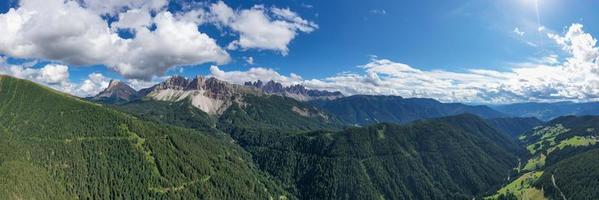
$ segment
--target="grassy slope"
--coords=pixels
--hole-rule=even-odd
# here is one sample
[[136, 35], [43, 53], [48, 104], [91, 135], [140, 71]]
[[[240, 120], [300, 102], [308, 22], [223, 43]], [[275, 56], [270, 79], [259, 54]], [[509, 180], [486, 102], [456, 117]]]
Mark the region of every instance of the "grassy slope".
[[[572, 116], [561, 117], [518, 137], [526, 147], [530, 154], [530, 156], [521, 169], [523, 173], [517, 180], [507, 185], [494, 196], [495, 198], [500, 194], [506, 194], [506, 188], [512, 188], [511, 192], [517, 197], [521, 198], [532, 195], [537, 197], [540, 192], [544, 192], [544, 196], [562, 199], [561, 194], [552, 183], [552, 176], [556, 178], [556, 183], [563, 192], [566, 197], [576, 196], [578, 198], [583, 197], [593, 199], [599, 196], [595, 192], [599, 187], [595, 180], [599, 175], [594, 172], [599, 165], [590, 161], [586, 161], [583, 159], [598, 159], [589, 154], [595, 149], [599, 147], [596, 146], [599, 136], [599, 117], [587, 116], [576, 117]], [[509, 186], [514, 184], [520, 179], [526, 178], [528, 174], [543, 174], [533, 179], [527, 179], [529, 183], [524, 186], [515, 188]], [[585, 197], [579, 194], [590, 195]]]
[[145, 122], [120, 112], [71, 97], [23, 80], [0, 76], [0, 180], [0, 199], [68, 199], [83, 198], [106, 199], [135, 199], [148, 198], [169, 199], [173, 198], [240, 199], [265, 199], [271, 197], [275, 198], [287, 194], [252, 165], [251, 158], [242, 149], [230, 144], [227, 136], [215, 134], [207, 134], [185, 129]]

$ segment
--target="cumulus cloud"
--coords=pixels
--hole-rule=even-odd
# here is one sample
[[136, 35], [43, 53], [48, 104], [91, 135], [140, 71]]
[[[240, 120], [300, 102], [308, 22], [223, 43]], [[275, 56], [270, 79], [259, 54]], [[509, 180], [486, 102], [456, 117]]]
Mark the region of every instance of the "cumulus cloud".
[[105, 14], [111, 15], [115, 15], [122, 11], [126, 8], [138, 8], [151, 11], [157, 11], [164, 7], [168, 4], [168, 0], [104, 0], [100, 1], [96, 0], [80, 0], [81, 4], [86, 8], [95, 13], [100, 15]]
[[54, 64], [48, 64], [41, 68], [36, 68], [30, 67], [26, 65], [10, 65], [4, 63], [0, 65], [0, 74], [4, 74], [9, 75], [20, 78], [31, 80], [42, 83], [52, 85], [57, 85], [68, 82], [69, 74], [68, 67], [64, 65]]
[[76, 91], [70, 91], [70, 93], [72, 93], [76, 95], [84, 97], [88, 96], [92, 96], [97, 94], [105, 89], [109, 84], [109, 78], [105, 77], [103, 74], [99, 73], [92, 73], [88, 75], [88, 79], [84, 80], [80, 85], [75, 85], [70, 89], [73, 90], [73, 89]]
[[212, 16], [212, 20], [223, 26], [228, 27], [239, 34], [239, 39], [232, 42], [228, 45], [228, 49], [249, 49], [251, 48], [277, 51], [285, 55], [289, 52], [288, 45], [296, 36], [300, 32], [310, 33], [319, 27], [313, 22], [304, 19], [300, 17], [294, 12], [287, 8], [285, 9], [273, 7], [269, 9], [259, 5], [253, 7], [249, 9], [234, 10], [223, 2], [220, 1], [210, 6], [210, 13]]
[[[206, 11], [202, 8], [191, 9], [173, 14], [166, 9], [169, 0], [110, 0], [106, 1], [92, 0], [22, 0], [17, 8], [12, 8], [6, 13], [0, 14], [0, 30], [4, 30], [0, 37], [0, 52], [10, 57], [42, 59], [61, 62], [68, 65], [84, 65], [103, 64], [128, 78], [150, 80], [153, 76], [163, 74], [167, 69], [176, 66], [210, 63], [223, 64], [229, 62], [229, 54], [217, 44], [216, 40], [198, 30], [198, 26], [208, 21], [229, 28], [239, 35], [239, 39], [229, 45], [230, 49], [240, 48], [245, 49], [253, 48], [273, 50], [286, 54], [289, 50], [287, 46], [294, 39], [298, 32], [312, 32], [318, 25], [303, 19], [291, 10], [276, 8], [266, 9], [262, 5], [243, 10], [234, 10], [221, 1], [211, 5]], [[120, 30], [127, 30], [134, 34], [132, 38], [121, 38], [118, 34]], [[102, 17], [107, 15], [116, 17], [115, 21], [110, 23]], [[209, 17], [213, 20], [205, 19]]]
[[[166, 5], [166, 1], [162, 0], [147, 1], [133, 0], [125, 1], [121, 0], [101, 1], [25, 0], [20, 2], [19, 6], [10, 10], [6, 13], [0, 15], [0, 29], [4, 31], [0, 36], [0, 51], [8, 56], [23, 58], [37, 58], [58, 61], [68, 64], [79, 65], [104, 64], [127, 77], [148, 79], [153, 75], [162, 73], [170, 67], [177, 65], [199, 64], [209, 62], [224, 63], [229, 60], [228, 54], [216, 44], [215, 40], [197, 30], [199, 20], [192, 20], [193, 15], [184, 14], [179, 18], [167, 11], [160, 9]], [[124, 39], [119, 37], [115, 29], [134, 29], [136, 36], [132, 39]], [[112, 27], [101, 17], [102, 13], [118, 15], [119, 19]], [[154, 18], [150, 16], [150, 11], [159, 11]], [[150, 30], [150, 25], [154, 25], [157, 30]], [[120, 12], [124, 7], [133, 9]]]
[[111, 28], [114, 29], [134, 29], [132, 30], [142, 29], [147, 27], [151, 25], [152, 21], [152, 18], [149, 12], [139, 9], [132, 9], [125, 12], [119, 14], [119, 20], [113, 23], [112, 22]]
[[226, 72], [220, 69], [216, 66], [211, 66], [210, 68], [211, 76], [221, 80], [227, 81], [233, 83], [239, 84], [243, 84], [248, 81], [253, 81], [260, 80], [265, 81], [272, 80], [283, 83], [284, 85], [299, 84], [302, 79], [301, 77], [295, 74], [291, 74], [290, 76], [284, 76], [272, 69], [258, 67], [254, 68], [251, 68], [247, 71], [230, 71]]
[[422, 97], [433, 98], [447, 102], [502, 103], [507, 103], [529, 101], [557, 101], [561, 100], [584, 101], [594, 101], [599, 100], [599, 52], [594, 38], [583, 30], [581, 24], [573, 24], [564, 35], [548, 35], [553, 39], [570, 55], [561, 62], [557, 55], [549, 55], [536, 60], [532, 63], [521, 64], [506, 71], [501, 71], [481, 69], [471, 69], [464, 72], [454, 72], [442, 70], [421, 70], [405, 64], [375, 57], [368, 63], [358, 68], [363, 71], [359, 73], [343, 73], [321, 79], [315, 79], [305, 80], [298, 76], [288, 75], [282, 75], [271, 69], [263, 68], [252, 68], [246, 72], [238, 71], [225, 72], [215, 67], [210, 68], [215, 77], [238, 83], [257, 80], [275, 80], [288, 85], [300, 83], [309, 88], [341, 91], [347, 95], [358, 94], [397, 95], [408, 97]]
[[[312, 32], [318, 25], [303, 19], [291, 10], [276, 8], [267, 9], [262, 6], [255, 6], [249, 9], [234, 10], [222, 1], [202, 8], [191, 8], [173, 14], [166, 9], [169, 0], [109, 0], [105, 1], [95, 0], [21, 0], [17, 8], [12, 8], [7, 12], [0, 15], [0, 28], [3, 32], [0, 36], [0, 53], [10, 57], [40, 59], [60, 62], [67, 65], [89, 65], [102, 64], [128, 78], [150, 80], [153, 76], [160, 75], [173, 66], [184, 66], [207, 63], [223, 64], [229, 62], [229, 54], [217, 44], [216, 40], [198, 30], [199, 26], [208, 21], [229, 28], [239, 35], [239, 39], [229, 45], [230, 49], [240, 48], [245, 49], [253, 48], [273, 50], [286, 54], [289, 50], [287, 46], [298, 32]], [[122, 30], [130, 31], [134, 35], [130, 38], [121, 38], [118, 33]], [[111, 16], [116, 20], [108, 22], [104, 16]]]
[[45, 67], [41, 68], [39, 76], [39, 79], [43, 82], [51, 84], [54, 84], [63, 82], [67, 81], [69, 76], [68, 67], [63, 65], [46, 65]]
[[87, 79], [81, 82], [80, 84], [71, 82], [69, 79], [69, 70], [68, 66], [57, 64], [47, 64], [40, 68], [34, 68], [28, 64], [18, 65], [13, 65], [1, 62], [0, 63], [0, 74], [2, 74], [33, 81], [47, 86], [60, 91], [82, 97], [91, 96], [98, 93], [108, 86], [109, 82], [108, 78], [99, 73], [93, 73], [89, 75]]

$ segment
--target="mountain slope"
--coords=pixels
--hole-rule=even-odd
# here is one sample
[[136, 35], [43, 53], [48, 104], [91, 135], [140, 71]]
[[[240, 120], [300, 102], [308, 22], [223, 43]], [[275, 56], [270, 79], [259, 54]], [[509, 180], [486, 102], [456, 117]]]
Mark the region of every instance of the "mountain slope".
[[0, 199], [194, 199], [258, 199], [277, 198], [283, 194], [293, 199], [273, 181], [256, 169], [251, 161], [251, 157], [240, 148], [231, 143], [228, 136], [217, 133], [204, 133], [186, 129], [146, 122], [106, 107], [89, 103], [35, 84], [31, 82], [0, 75], [0, 181]]
[[196, 107], [212, 116], [219, 116], [233, 104], [243, 104], [243, 96], [248, 94], [260, 96], [265, 94], [257, 89], [229, 83], [212, 77], [210, 78], [206, 78], [202, 76], [198, 76], [192, 79], [188, 79], [180, 76], [174, 76], [152, 87], [140, 90], [139, 93], [147, 99], [160, 101], [177, 102], [185, 101], [189, 102], [195, 107]]
[[543, 124], [543, 122], [536, 118], [532, 117], [524, 118], [514, 117], [512, 118], [495, 118], [486, 120], [489, 124], [493, 126], [499, 130], [507, 134], [513, 138], [517, 138], [518, 135], [523, 134], [531, 130], [535, 127], [539, 126]]
[[[302, 107], [306, 105], [292, 99], [274, 95], [266, 96], [244, 96], [245, 106], [232, 105], [218, 119], [216, 127], [229, 133], [235, 142], [251, 153], [259, 168], [282, 182], [285, 189], [304, 199], [343, 199], [347, 197], [354, 199], [425, 199], [429, 198], [444, 199], [471, 199], [499, 186], [517, 163], [516, 153], [523, 151], [511, 139], [496, 130], [483, 120], [473, 115], [463, 115], [416, 122], [403, 126], [388, 124], [374, 125], [362, 128], [353, 128], [342, 131], [321, 131], [303, 132], [302, 130], [328, 129], [333, 127], [313, 121], [288, 111], [295, 106]], [[201, 121], [201, 115], [190, 114], [174, 115], [167, 112], [163, 115], [156, 113], [149, 116], [165, 116], [154, 118], [164, 123], [177, 123], [181, 126], [189, 127], [195, 123], [181, 123], [179, 122]], [[162, 102], [159, 104], [186, 108], [180, 103]], [[131, 103], [117, 106], [126, 110], [138, 103]], [[169, 116], [179, 120], [168, 120]], [[149, 105], [157, 103], [140, 102]], [[146, 109], [133, 109], [138, 111]]]
[[599, 188], [599, 173], [597, 173], [598, 164], [595, 160], [599, 159], [597, 152], [599, 140], [599, 116], [566, 116], [557, 118], [520, 136], [519, 139], [529, 152], [528, 159], [523, 161], [519, 168], [520, 176], [513, 182], [507, 185], [503, 189], [498, 191], [497, 195], [501, 194], [518, 198], [524, 198], [528, 196], [534, 196], [555, 199], [595, 199], [599, 198], [599, 194], [595, 191]]
[[405, 123], [420, 119], [431, 118], [467, 113], [475, 114], [485, 118], [495, 118], [506, 116], [485, 106], [470, 106], [462, 104], [452, 103], [450, 104], [442, 103], [432, 99], [410, 98], [404, 98], [397, 96], [378, 96], [356, 95], [329, 101], [322, 101], [314, 102], [314, 104], [319, 106], [324, 110], [329, 112], [337, 116], [343, 121], [347, 123], [363, 125], [381, 122], [388, 122]]
[[274, 95], [261, 96], [249, 95], [245, 95], [243, 104], [232, 106], [219, 117], [219, 127], [223, 130], [228, 130], [232, 128], [239, 127], [250, 129], [288, 130], [297, 131], [307, 131], [323, 129], [338, 129], [343, 126], [335, 117], [321, 111], [310, 105], [291, 98]]
[[589, 115], [599, 115], [599, 102], [580, 103], [568, 102], [558, 102], [556, 103], [521, 103], [504, 105], [500, 105], [492, 106], [492, 108], [504, 113], [508, 114], [512, 116], [523, 117], [535, 117], [545, 121], [548, 121], [561, 116], [574, 115], [578, 116]]
[[231, 133], [238, 143], [254, 155], [255, 161], [259, 167], [276, 177], [301, 198], [328, 199], [344, 199], [348, 197], [355, 199], [471, 199], [499, 186], [517, 164], [517, 158], [513, 152], [522, 151], [513, 141], [490, 126], [478, 117], [471, 115], [462, 115], [453, 117], [421, 121], [403, 126], [391, 124], [379, 124], [361, 128], [352, 128], [342, 131], [320, 131], [304, 133], [283, 134], [266, 130], [234, 129]]
[[593, 150], [582, 152], [559, 162], [546, 169], [544, 174], [539, 179], [537, 186], [543, 189], [548, 195], [554, 199], [561, 199], [564, 197], [568, 199], [595, 199], [599, 198], [599, 148], [594, 148]]

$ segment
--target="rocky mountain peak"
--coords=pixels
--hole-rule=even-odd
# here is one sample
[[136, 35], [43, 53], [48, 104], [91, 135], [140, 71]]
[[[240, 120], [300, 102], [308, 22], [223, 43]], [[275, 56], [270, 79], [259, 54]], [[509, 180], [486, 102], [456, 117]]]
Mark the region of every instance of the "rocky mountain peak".
[[141, 98], [141, 95], [134, 89], [125, 83], [117, 80], [111, 80], [107, 88], [105, 89], [97, 95], [92, 98], [92, 100], [97, 101], [111, 103], [117, 103], [126, 102], [134, 100]]
[[169, 78], [163, 82], [159, 84], [158, 85], [157, 89], [170, 89], [179, 90], [186, 89], [187, 87], [190, 83], [190, 81], [184, 77], [180, 76], [174, 76]]
[[109, 84], [107, 88], [107, 89], [119, 87], [118, 86], [124, 83], [120, 82], [122, 81], [116, 80], [112, 79], [114, 80], [110, 80]]
[[324, 90], [314, 90], [305, 88], [305, 86], [298, 84], [285, 87], [280, 83], [270, 80], [264, 84], [261, 80], [254, 82], [245, 82], [244, 85], [250, 87], [252, 87], [260, 89], [266, 93], [271, 94], [275, 94], [293, 98], [300, 101], [321, 100], [331, 100], [343, 97], [343, 94], [337, 91], [335, 92], [331, 92]]
[[246, 87], [233, 84], [211, 77], [197, 76], [191, 79], [179, 76], [174, 76], [154, 86], [140, 91], [143, 95], [155, 100], [168, 101], [176, 101], [189, 100], [196, 107], [209, 114], [217, 115], [221, 113], [236, 101], [240, 101], [242, 94], [259, 94], [258, 90], [251, 90]]

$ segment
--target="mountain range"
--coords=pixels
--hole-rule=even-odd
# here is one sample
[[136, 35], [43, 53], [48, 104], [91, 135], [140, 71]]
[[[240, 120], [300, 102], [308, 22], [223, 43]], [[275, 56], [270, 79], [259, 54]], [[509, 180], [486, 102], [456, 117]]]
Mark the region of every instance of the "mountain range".
[[522, 103], [499, 105], [469, 105], [458, 103], [443, 103], [433, 99], [421, 98], [404, 98], [399, 96], [359, 95], [346, 96], [337, 91], [333, 92], [321, 90], [308, 89], [301, 85], [284, 86], [280, 83], [271, 80], [265, 83], [259, 80], [255, 82], [247, 82], [242, 85], [233, 84], [213, 78], [208, 78], [200, 76], [190, 79], [178, 76], [174, 76], [154, 86], [136, 91], [124, 83], [112, 80], [110, 86], [94, 97], [90, 98], [92, 101], [113, 104], [124, 103], [142, 99], [142, 98], [170, 102], [190, 100], [193, 105], [212, 115], [219, 115], [234, 102], [243, 104], [241, 96], [248, 94], [256, 96], [271, 95], [281, 96], [308, 103], [320, 110], [334, 115], [343, 123], [358, 125], [365, 125], [382, 122], [407, 123], [415, 120], [467, 113], [474, 114], [486, 119], [503, 118], [537, 118], [544, 121], [548, 121], [559, 116], [576, 115], [599, 115], [599, 103], [595, 102], [581, 103], [568, 102], [546, 103]]
[[492, 118], [507, 117], [507, 115], [494, 110], [486, 106], [473, 106], [457, 103], [442, 103], [433, 99], [421, 98], [403, 98], [399, 96], [383, 96], [361, 95], [356, 95], [328, 101], [321, 101], [313, 102], [314, 105], [339, 117], [342, 121], [350, 124], [365, 125], [374, 123], [385, 122], [405, 123], [421, 119], [431, 118], [468, 113], [474, 114], [484, 118]]
[[337, 91], [331, 92], [324, 90], [313, 90], [307, 89], [303, 86], [298, 84], [286, 87], [279, 83], [271, 80], [265, 83], [259, 80], [255, 82], [245, 82], [244, 85], [260, 89], [266, 93], [271, 94], [275, 94], [287, 97], [293, 98], [300, 101], [325, 100], [332, 100], [344, 97], [342, 93]]
[[306, 89], [303, 85], [296, 85], [285, 87], [281, 84], [273, 81], [263, 82], [248, 82], [243, 85], [238, 85], [212, 78], [207, 78], [200, 76], [190, 79], [178, 76], [174, 76], [149, 88], [142, 89], [136, 92], [124, 83], [113, 81], [108, 88], [91, 99], [93, 101], [111, 104], [129, 102], [143, 99], [168, 102], [177, 102], [186, 101], [209, 115], [221, 115], [233, 104], [245, 106], [247, 98], [259, 97], [269, 98], [273, 96], [283, 97], [287, 101], [297, 101], [306, 103], [299, 103], [311, 109], [292, 108], [292, 111], [307, 116], [325, 115], [330, 114], [337, 120], [345, 124], [366, 125], [381, 122], [388, 122], [405, 123], [420, 119], [432, 118], [467, 113], [475, 114], [488, 119], [508, 116], [485, 106], [473, 106], [457, 103], [442, 103], [432, 99], [416, 98], [404, 98], [397, 96], [377, 96], [355, 95], [346, 97], [339, 92], [332, 92]]
[[521, 103], [502, 105], [492, 105], [491, 108], [511, 116], [520, 117], [535, 117], [542, 120], [547, 121], [554, 119], [561, 116], [576, 115], [576, 116], [591, 115], [599, 115], [599, 102], [589, 102], [583, 103], [567, 102], [545, 103], [540, 103], [531, 102], [527, 103]]

